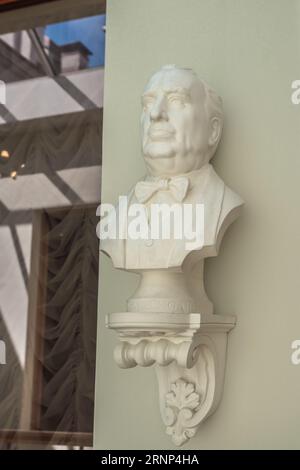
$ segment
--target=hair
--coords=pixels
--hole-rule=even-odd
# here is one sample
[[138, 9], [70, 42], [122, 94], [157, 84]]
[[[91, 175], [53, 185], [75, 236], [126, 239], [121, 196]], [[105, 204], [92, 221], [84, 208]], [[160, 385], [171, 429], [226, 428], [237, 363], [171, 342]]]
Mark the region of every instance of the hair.
[[211, 159], [214, 155], [220, 142], [222, 131], [224, 119], [224, 115], [222, 98], [205, 82], [197, 77], [202, 84], [204, 89], [206, 98], [205, 101], [205, 107], [207, 116], [209, 120], [216, 118], [219, 120], [220, 126], [220, 131], [219, 136], [216, 142], [212, 147], [209, 153], [209, 159]]

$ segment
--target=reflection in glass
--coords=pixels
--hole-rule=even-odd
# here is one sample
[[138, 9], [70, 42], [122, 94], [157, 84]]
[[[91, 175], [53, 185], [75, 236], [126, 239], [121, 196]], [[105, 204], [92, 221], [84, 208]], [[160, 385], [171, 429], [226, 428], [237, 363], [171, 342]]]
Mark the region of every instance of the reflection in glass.
[[98, 244], [95, 212], [100, 200], [103, 68], [104, 62], [104, 16], [95, 16], [7, 34], [0, 36], [0, 80], [5, 80], [8, 98], [5, 104], [0, 103], [0, 342], [5, 345], [6, 364], [0, 363], [0, 449], [51, 448], [56, 445], [88, 447], [92, 445], [94, 397], [96, 325], [98, 275]]
[[[62, 22], [49, 25], [45, 27], [36, 27], [33, 32], [45, 55], [49, 60], [54, 74], [57, 75], [95, 67], [104, 67], [105, 30], [104, 32], [105, 19], [105, 15], [97, 15], [95, 16]], [[36, 77], [40, 77], [47, 74], [46, 70], [37, 47], [36, 41], [33, 41], [32, 30], [21, 31], [0, 35], [0, 79], [7, 83], [15, 81], [28, 79]]]

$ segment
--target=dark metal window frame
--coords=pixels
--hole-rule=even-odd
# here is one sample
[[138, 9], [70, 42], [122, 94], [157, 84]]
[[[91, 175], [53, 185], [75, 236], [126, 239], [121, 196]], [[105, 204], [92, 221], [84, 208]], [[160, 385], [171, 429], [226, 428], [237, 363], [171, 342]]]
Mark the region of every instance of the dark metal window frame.
[[84, 17], [102, 14], [106, 13], [106, 0], [21, 0], [17, 2], [4, 4], [0, 4], [0, 34], [34, 28], [38, 26], [44, 26], [52, 23]]
[[21, 8], [23, 8], [33, 6], [44, 3], [49, 3], [53, 1], [58, 1], [56, 0], [5, 0], [0, 2], [0, 13], [2, 12], [14, 10]]

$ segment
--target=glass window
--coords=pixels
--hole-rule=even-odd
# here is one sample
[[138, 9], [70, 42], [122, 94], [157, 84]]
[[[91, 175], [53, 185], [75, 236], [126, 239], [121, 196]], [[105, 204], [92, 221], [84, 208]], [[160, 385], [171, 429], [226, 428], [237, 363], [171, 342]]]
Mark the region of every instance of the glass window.
[[96, 234], [96, 207], [100, 203], [101, 157], [105, 25], [103, 9], [97, 15], [85, 17], [83, 1], [82, 17], [68, 20], [66, 13], [63, 21], [0, 35], [0, 75], [6, 98], [0, 92], [0, 449], [53, 448], [58, 445], [88, 447], [92, 445], [94, 399], [97, 296], [98, 286], [98, 240]]
[[57, 75], [95, 67], [104, 67], [105, 29], [105, 15], [95, 15], [95, 16], [66, 21], [29, 29], [0, 35], [0, 79], [7, 83], [51, 74]]

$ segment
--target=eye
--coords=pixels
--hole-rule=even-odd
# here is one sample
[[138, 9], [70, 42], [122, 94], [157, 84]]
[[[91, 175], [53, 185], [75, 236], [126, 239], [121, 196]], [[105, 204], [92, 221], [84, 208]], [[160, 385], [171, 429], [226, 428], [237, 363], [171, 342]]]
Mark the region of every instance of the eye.
[[168, 97], [168, 102], [175, 105], [184, 105], [185, 103], [184, 97], [182, 95], [178, 94], [170, 94]]
[[150, 96], [144, 96], [142, 99], [142, 105], [144, 109], [145, 110], [151, 106], [154, 102], [154, 97]]

